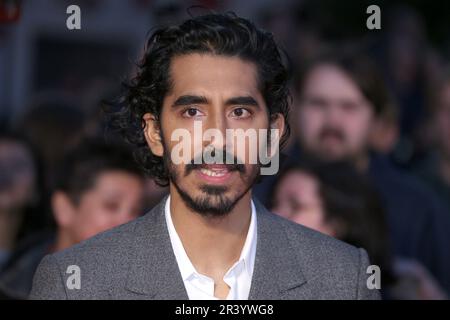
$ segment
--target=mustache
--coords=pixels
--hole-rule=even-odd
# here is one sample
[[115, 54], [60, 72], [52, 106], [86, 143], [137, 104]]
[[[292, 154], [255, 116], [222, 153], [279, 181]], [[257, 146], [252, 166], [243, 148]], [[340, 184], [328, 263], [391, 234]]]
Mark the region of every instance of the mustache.
[[[225, 149], [221, 150], [222, 151], [215, 149], [211, 151], [211, 156], [214, 157], [216, 156], [216, 152], [222, 152], [222, 156], [223, 164], [226, 165], [229, 171], [237, 171], [241, 173], [245, 173], [246, 169], [243, 163], [234, 155], [230, 153]], [[187, 175], [194, 170], [199, 169], [203, 167], [208, 164], [204, 160], [204, 153], [201, 153], [192, 159], [189, 164], [186, 165], [185, 170], [185, 175]], [[226, 163], [226, 159], [233, 159], [233, 163], [231, 164]]]
[[343, 141], [345, 141], [345, 135], [341, 129], [330, 127], [326, 127], [322, 129], [319, 134], [319, 140], [324, 140], [326, 137], [331, 136], [336, 138], [342, 142]]

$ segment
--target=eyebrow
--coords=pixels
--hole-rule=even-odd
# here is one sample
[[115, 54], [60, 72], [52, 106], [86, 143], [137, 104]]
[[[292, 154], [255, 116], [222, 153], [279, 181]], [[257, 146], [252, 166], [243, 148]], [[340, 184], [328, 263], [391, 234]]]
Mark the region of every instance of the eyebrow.
[[184, 95], [179, 97], [178, 97], [174, 103], [173, 102], [172, 107], [183, 106], [185, 106], [193, 104], [206, 104], [209, 102], [208, 101], [205, 96], [188, 95]]
[[[208, 104], [208, 100], [205, 96], [187, 95], [183, 95], [178, 97], [172, 105], [172, 107], [185, 106], [196, 104]], [[240, 96], [236, 97], [233, 97], [226, 100], [225, 105], [237, 105], [254, 106], [259, 108], [259, 104], [253, 97], [249, 96]]]
[[259, 105], [255, 99], [253, 97], [249, 96], [242, 96], [238, 97], [234, 97], [227, 100], [226, 103], [228, 105], [239, 105], [254, 106], [259, 107]]

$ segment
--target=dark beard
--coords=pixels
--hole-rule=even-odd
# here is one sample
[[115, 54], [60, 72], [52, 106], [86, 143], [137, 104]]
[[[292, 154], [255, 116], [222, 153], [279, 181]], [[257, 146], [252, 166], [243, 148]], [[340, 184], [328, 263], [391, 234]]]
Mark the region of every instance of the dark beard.
[[234, 199], [229, 198], [224, 195], [226, 188], [213, 186], [202, 186], [201, 190], [208, 195], [192, 198], [188, 193], [181, 189], [176, 181], [171, 179], [182, 199], [190, 209], [206, 217], [223, 217], [232, 211], [235, 206], [249, 190], [251, 186], [240, 195]]
[[[179, 176], [170, 160], [170, 155], [166, 154], [164, 157], [170, 180], [173, 184], [180, 195], [181, 198], [187, 207], [205, 217], [223, 217], [230, 213], [236, 205], [251, 188], [258, 178], [260, 170], [259, 166], [257, 166], [257, 174], [253, 174], [248, 187], [244, 192], [233, 199], [225, 196], [225, 192], [229, 191], [227, 187], [219, 186], [213, 186], [205, 185], [200, 187], [200, 190], [206, 194], [195, 198], [191, 197], [188, 193], [179, 186], [178, 182]], [[194, 170], [200, 168], [200, 165], [188, 164], [185, 169], [184, 177]], [[238, 165], [232, 170], [240, 173], [238, 174], [245, 175], [245, 166]]]

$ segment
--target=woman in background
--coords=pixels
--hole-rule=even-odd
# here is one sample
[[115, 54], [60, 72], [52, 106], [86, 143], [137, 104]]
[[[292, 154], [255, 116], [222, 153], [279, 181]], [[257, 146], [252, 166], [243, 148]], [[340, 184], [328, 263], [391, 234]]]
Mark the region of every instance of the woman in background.
[[349, 163], [341, 162], [323, 164], [316, 162], [303, 161], [288, 166], [283, 170], [274, 186], [273, 198], [271, 206], [272, 211], [293, 221], [356, 246], [364, 248], [368, 253], [372, 263], [380, 267], [382, 276], [382, 291], [384, 299], [446, 299], [445, 294], [425, 268], [415, 261], [397, 258], [393, 259], [390, 255], [387, 226], [385, 220], [384, 210], [376, 192], [367, 179], [356, 171]]

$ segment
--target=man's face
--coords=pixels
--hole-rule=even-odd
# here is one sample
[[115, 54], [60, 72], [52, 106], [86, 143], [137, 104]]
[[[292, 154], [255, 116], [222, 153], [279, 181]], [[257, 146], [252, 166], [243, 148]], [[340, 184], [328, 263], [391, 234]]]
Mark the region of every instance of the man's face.
[[[265, 102], [257, 85], [257, 71], [253, 64], [236, 57], [229, 57], [206, 54], [190, 54], [177, 57], [172, 60], [170, 76], [172, 81], [172, 89], [164, 99], [160, 120], [162, 135], [163, 155], [170, 174], [170, 192], [177, 192], [186, 204], [195, 211], [202, 214], [222, 215], [228, 213], [234, 206], [251, 188], [259, 174], [260, 166], [254, 163], [249, 163], [250, 153], [256, 151], [249, 148], [249, 144], [245, 143], [245, 159], [240, 158], [242, 165], [230, 164], [192, 164], [188, 163], [174, 164], [172, 150], [180, 141], [172, 141], [171, 136], [175, 129], [185, 129], [191, 137], [190, 143], [191, 149], [190, 162], [200, 157], [207, 146], [220, 154], [227, 150], [230, 155], [237, 160], [236, 140], [230, 141], [226, 139], [226, 129], [269, 129], [269, 118]], [[194, 132], [194, 122], [201, 125], [203, 133], [210, 129], [216, 129], [222, 133], [223, 140], [213, 138], [209, 141], [205, 141]], [[158, 155], [162, 151], [150, 144], [153, 153]]]
[[359, 156], [365, 151], [373, 117], [373, 109], [351, 78], [337, 67], [323, 64], [316, 67], [310, 72], [305, 81], [298, 103], [297, 121], [299, 138], [303, 148], [308, 152], [324, 160], [330, 160], [353, 159]]

